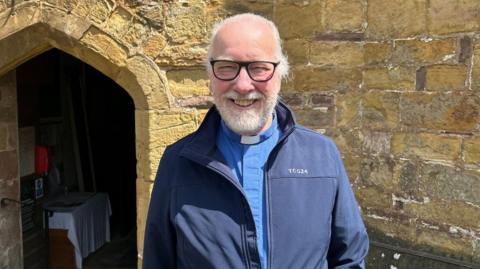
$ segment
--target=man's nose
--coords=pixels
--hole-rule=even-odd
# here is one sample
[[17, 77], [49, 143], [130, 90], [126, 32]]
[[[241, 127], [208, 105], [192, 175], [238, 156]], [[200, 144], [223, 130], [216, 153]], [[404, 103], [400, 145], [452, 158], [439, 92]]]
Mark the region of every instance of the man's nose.
[[241, 67], [239, 74], [236, 80], [235, 81], [235, 90], [238, 92], [242, 93], [246, 93], [255, 89], [254, 84], [253, 86], [253, 81], [248, 74], [246, 67]]

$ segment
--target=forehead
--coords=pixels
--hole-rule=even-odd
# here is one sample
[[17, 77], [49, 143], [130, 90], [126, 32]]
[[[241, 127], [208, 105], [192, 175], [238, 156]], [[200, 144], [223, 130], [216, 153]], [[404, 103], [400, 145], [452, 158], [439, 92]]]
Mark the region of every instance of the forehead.
[[224, 59], [241, 60], [274, 60], [275, 56], [275, 39], [272, 30], [266, 23], [260, 22], [239, 21], [224, 25], [218, 32], [212, 44], [212, 57], [216, 59], [220, 58]]

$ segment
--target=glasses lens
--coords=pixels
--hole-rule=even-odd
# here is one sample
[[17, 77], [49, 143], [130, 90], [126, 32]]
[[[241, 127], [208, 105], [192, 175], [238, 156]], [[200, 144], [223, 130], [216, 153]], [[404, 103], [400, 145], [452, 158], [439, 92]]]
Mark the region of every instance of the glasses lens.
[[237, 63], [228, 61], [218, 61], [214, 63], [213, 67], [213, 71], [218, 78], [228, 80], [233, 79], [237, 76], [238, 72], [240, 66]]
[[274, 64], [267, 62], [253, 62], [248, 65], [248, 71], [250, 75], [253, 80], [262, 81], [270, 79], [273, 73], [275, 68]]

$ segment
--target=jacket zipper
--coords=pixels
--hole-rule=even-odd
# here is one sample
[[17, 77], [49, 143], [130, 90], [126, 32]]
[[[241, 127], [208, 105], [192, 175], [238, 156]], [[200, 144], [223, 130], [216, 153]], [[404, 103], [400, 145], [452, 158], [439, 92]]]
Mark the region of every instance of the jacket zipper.
[[268, 156], [266, 164], [266, 168], [264, 172], [265, 182], [265, 190], [267, 217], [267, 231], [268, 251], [268, 255], [266, 269], [271, 268], [273, 260], [272, 248], [271, 229], [271, 220], [272, 218], [271, 213], [270, 202], [271, 198], [270, 191], [270, 185], [269, 181], [268, 172], [270, 169], [270, 158], [273, 153], [279, 148], [281, 144], [283, 144], [286, 138], [293, 132], [293, 128], [291, 128], [282, 136], [278, 142], [274, 147]]
[[[253, 222], [254, 230], [253, 230], [255, 242], [255, 246], [257, 245], [256, 240], [257, 242], [257, 237], [256, 226], [253, 220], [253, 214], [247, 200], [246, 195], [241, 186], [239, 186], [237, 181], [232, 179], [226, 174], [209, 164], [205, 165], [201, 162], [200, 162], [188, 155], [182, 155], [189, 159], [198, 163], [201, 165], [206, 167], [227, 179], [242, 195], [244, 204], [247, 206], [250, 217], [251, 222]], [[246, 265], [248, 269], [252, 268], [251, 267], [250, 260], [250, 254], [249, 249], [248, 242], [246, 238], [246, 232], [247, 228], [243, 224], [244, 233], [242, 237], [245, 248], [245, 253], [244, 253], [246, 260]], [[257, 256], [259, 256], [258, 247], [254, 248], [257, 252]], [[260, 269], [261, 269], [261, 263], [259, 259]], [[212, 159], [215, 161], [217, 160]]]

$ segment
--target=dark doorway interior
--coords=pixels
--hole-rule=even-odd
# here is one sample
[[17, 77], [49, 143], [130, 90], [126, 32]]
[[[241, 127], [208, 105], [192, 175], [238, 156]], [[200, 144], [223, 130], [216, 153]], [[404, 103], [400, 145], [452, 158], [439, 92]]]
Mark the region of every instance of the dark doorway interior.
[[[36, 214], [25, 215], [22, 219], [22, 223], [32, 222], [29, 226], [23, 227], [24, 239], [37, 238], [30, 242], [24, 243], [24, 248], [32, 245], [39, 250], [43, 244], [41, 234], [41, 216], [38, 212], [41, 205], [50, 195], [67, 192], [108, 192], [112, 211], [110, 221], [111, 241], [84, 260], [84, 268], [108, 267], [136, 268], [136, 168], [135, 143], [134, 104], [128, 93], [110, 79], [88, 65], [71, 56], [53, 48], [17, 67], [18, 126], [20, 132], [34, 133], [35, 144], [48, 148], [49, 168], [47, 173], [40, 175], [44, 178], [45, 195], [39, 198], [31, 197], [32, 180], [40, 176], [28, 168], [24, 169], [21, 182], [22, 200], [29, 199], [34, 201]], [[31, 268], [29, 262], [38, 263], [38, 252], [47, 257], [46, 251], [24, 250], [25, 268]], [[53, 185], [51, 176], [54, 166], [59, 176]], [[22, 143], [21, 136], [18, 143]]]

